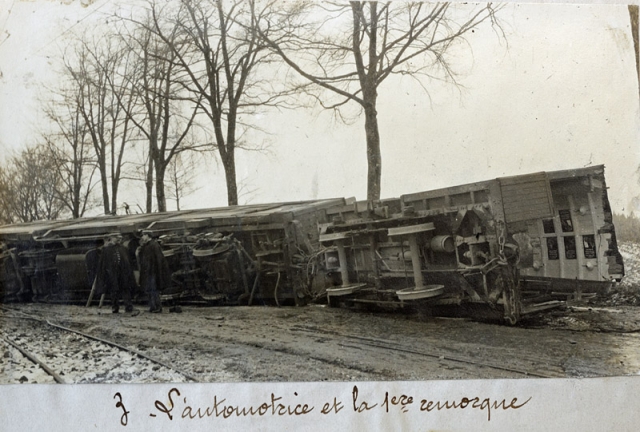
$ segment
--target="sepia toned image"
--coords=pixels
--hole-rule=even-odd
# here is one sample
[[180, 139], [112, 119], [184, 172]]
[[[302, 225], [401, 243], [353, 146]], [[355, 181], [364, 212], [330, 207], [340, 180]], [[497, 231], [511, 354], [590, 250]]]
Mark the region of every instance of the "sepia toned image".
[[638, 7], [633, 5], [222, 0], [37, 0], [4, 2], [0, 16], [0, 384], [111, 383], [357, 382], [636, 376], [640, 373], [640, 197]]

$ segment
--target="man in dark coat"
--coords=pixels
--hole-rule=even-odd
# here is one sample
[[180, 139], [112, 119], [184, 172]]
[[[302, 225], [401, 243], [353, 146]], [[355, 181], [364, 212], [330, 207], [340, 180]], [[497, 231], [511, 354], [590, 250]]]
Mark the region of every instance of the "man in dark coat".
[[142, 290], [148, 293], [149, 299], [149, 309], [151, 313], [161, 313], [162, 307], [160, 297], [160, 293], [170, 286], [171, 280], [171, 273], [167, 262], [157, 241], [153, 239], [148, 231], [143, 231], [140, 241], [140, 247], [138, 253], [138, 260], [140, 267], [140, 285]]
[[109, 234], [105, 240], [100, 257], [97, 274], [97, 280], [98, 292], [109, 292], [111, 300], [113, 313], [119, 313], [119, 302], [121, 296], [125, 306], [125, 312], [137, 314], [132, 305], [131, 295], [135, 288], [135, 278], [128, 254], [128, 250], [120, 243], [121, 237], [117, 234]]

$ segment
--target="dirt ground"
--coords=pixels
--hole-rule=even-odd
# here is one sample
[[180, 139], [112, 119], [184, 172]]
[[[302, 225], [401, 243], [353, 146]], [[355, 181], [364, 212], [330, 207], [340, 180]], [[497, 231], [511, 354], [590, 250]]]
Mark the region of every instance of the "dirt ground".
[[585, 377], [635, 375], [640, 374], [640, 306], [597, 306], [585, 304], [539, 314], [514, 327], [457, 318], [450, 319], [431, 317], [416, 313], [388, 313], [332, 308], [322, 305], [302, 307], [183, 307], [183, 313], [151, 314], [143, 310], [141, 315], [111, 314], [109, 308], [37, 304], [14, 304], [9, 307], [137, 350], [164, 362], [202, 382], [312, 381], [335, 380], [339, 381], [524, 378], [529, 377]]

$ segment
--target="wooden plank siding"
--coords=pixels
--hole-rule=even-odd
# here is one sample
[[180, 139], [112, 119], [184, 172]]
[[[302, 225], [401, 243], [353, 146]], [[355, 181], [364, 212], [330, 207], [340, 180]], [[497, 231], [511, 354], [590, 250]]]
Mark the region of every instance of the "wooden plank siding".
[[550, 218], [554, 214], [552, 197], [549, 182], [545, 172], [513, 177], [506, 177], [498, 179], [500, 186], [506, 223], [524, 221], [533, 219]]

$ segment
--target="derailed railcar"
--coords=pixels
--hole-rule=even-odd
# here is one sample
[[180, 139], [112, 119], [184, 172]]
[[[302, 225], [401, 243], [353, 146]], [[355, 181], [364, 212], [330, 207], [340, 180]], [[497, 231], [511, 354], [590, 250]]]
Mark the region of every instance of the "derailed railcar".
[[56, 291], [57, 281], [57, 271], [55, 260], [57, 253], [64, 248], [61, 243], [56, 245], [36, 243], [35, 239], [53, 228], [71, 223], [68, 221], [41, 221], [37, 222], [18, 224], [1, 227], [0, 242], [2, 249], [0, 256], [0, 294], [4, 301], [36, 301], [47, 298], [48, 294]]
[[72, 302], [87, 298], [91, 290], [102, 246], [106, 235], [110, 233], [118, 233], [122, 235], [131, 258], [135, 263], [135, 250], [137, 246], [136, 232], [141, 228], [148, 225], [156, 216], [148, 215], [130, 215], [126, 216], [102, 216], [72, 220], [44, 221], [0, 227], [0, 241], [9, 252], [4, 261], [4, 268], [10, 269], [9, 279], [12, 283], [3, 285], [3, 301], [14, 301]]
[[256, 302], [305, 304], [312, 297], [307, 280], [307, 266], [309, 259], [319, 247], [318, 224], [327, 222], [327, 211], [336, 206], [346, 205], [347, 200], [339, 199], [229, 207], [172, 214], [153, 222], [147, 229], [160, 237], [173, 269], [182, 268], [173, 272], [174, 279], [183, 281], [184, 288], [209, 301], [218, 301], [230, 304], [252, 304]]
[[[0, 227], [0, 240], [7, 250], [2, 253], [2, 291], [4, 301], [36, 301], [59, 302], [85, 300], [90, 296], [101, 248], [107, 235], [117, 233], [121, 235], [135, 269], [137, 265], [138, 234], [144, 229], [158, 238], [171, 269], [171, 284], [162, 294], [163, 300], [190, 301], [230, 304], [249, 304], [255, 302], [304, 304], [309, 298], [306, 281], [306, 262], [318, 246], [318, 223], [326, 222], [326, 209], [346, 203], [341, 199], [254, 205], [162, 213], [99, 217], [62, 221], [53, 221]], [[137, 293], [140, 300], [146, 293]]]
[[171, 286], [162, 294], [164, 299], [225, 304], [300, 304], [326, 297], [330, 304], [370, 303], [394, 307], [412, 306], [435, 312], [485, 312], [515, 324], [525, 314], [561, 304], [559, 300], [605, 290], [611, 283], [624, 277], [624, 268], [617, 246], [602, 165], [581, 169], [514, 176], [412, 194], [374, 202], [357, 202], [351, 199], [333, 199], [118, 216], [104, 216], [74, 220], [41, 222], [0, 227], [0, 287], [5, 301], [71, 301], [89, 298], [104, 237], [115, 232], [121, 234], [135, 264], [139, 232], [146, 229], [158, 237], [171, 268]]
[[332, 222], [323, 227], [322, 243], [332, 246], [326, 258], [340, 274], [338, 282], [327, 290], [329, 303], [417, 304], [435, 311], [454, 305], [459, 310], [481, 309], [514, 324], [525, 314], [560, 305], [558, 297], [580, 296], [583, 291], [595, 292], [605, 290], [624, 275], [622, 259], [618, 251], [604, 177], [604, 166], [508, 177], [431, 191], [405, 195], [398, 199], [382, 201], [375, 209], [365, 203], [341, 209]]
[[[521, 221], [514, 221], [509, 227], [520, 246], [521, 272], [528, 285], [545, 284], [560, 292], [565, 292], [583, 288], [588, 291], [601, 290], [610, 286], [612, 281], [619, 281], [624, 275], [624, 267], [621, 255], [618, 250], [616, 236], [606, 186], [603, 165], [590, 168], [552, 172], [547, 174], [551, 192], [550, 211], [533, 220]], [[576, 285], [575, 281], [582, 281]]]

